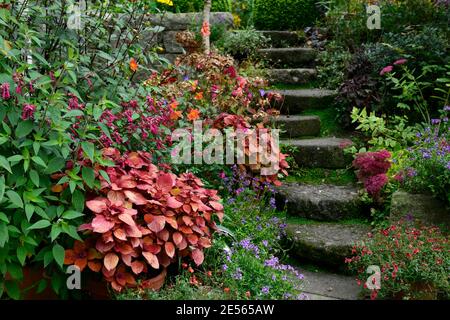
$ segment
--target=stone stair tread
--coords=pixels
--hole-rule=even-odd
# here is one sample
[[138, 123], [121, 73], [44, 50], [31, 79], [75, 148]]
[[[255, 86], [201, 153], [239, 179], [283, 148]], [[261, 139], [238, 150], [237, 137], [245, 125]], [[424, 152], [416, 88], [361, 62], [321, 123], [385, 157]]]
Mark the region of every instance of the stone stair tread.
[[342, 271], [346, 270], [345, 258], [351, 256], [351, 251], [354, 244], [364, 240], [367, 234], [371, 231], [370, 227], [362, 224], [319, 223], [313, 223], [311, 224], [288, 224], [287, 229], [287, 234], [293, 245], [292, 254], [306, 261], [310, 261], [322, 265], [332, 267], [336, 270]]
[[336, 91], [332, 90], [324, 89], [318, 89], [312, 88], [314, 89], [293, 89], [277, 90], [273, 90], [271, 91], [277, 92], [285, 96], [307, 97], [313, 97], [336, 96]]
[[298, 268], [300, 273], [304, 275], [304, 281], [302, 291], [308, 296], [308, 300], [358, 300], [360, 291], [360, 288], [354, 278], [356, 277], [337, 274], [323, 271], [315, 272], [301, 269], [303, 268]]
[[299, 68], [302, 67], [311, 67], [315, 65], [315, 61], [317, 56], [317, 51], [311, 48], [303, 47], [292, 47], [288, 48], [272, 48], [258, 49], [258, 53], [268, 62], [274, 66], [291, 67]]
[[319, 116], [309, 115], [280, 115], [272, 119], [273, 123], [279, 128], [286, 132], [281, 132], [281, 137], [293, 138], [309, 136], [316, 136], [320, 134], [321, 122]]
[[275, 89], [270, 91], [281, 94], [283, 97], [282, 101], [274, 106], [279, 109], [281, 113], [286, 114], [298, 114], [307, 109], [323, 109], [329, 107], [333, 102], [336, 95], [336, 91], [323, 89], [295, 89], [279, 90]]
[[316, 69], [312, 68], [286, 68], [284, 69], [267, 69], [266, 73], [270, 84], [293, 84], [291, 85], [300, 84], [305, 84], [312, 80], [316, 77], [317, 73]]
[[298, 32], [292, 31], [288, 31], [268, 30], [260, 30], [256, 32], [263, 34], [266, 37], [270, 38], [269, 44], [273, 47], [297, 46], [305, 42], [304, 37], [299, 36]]
[[353, 218], [359, 215], [362, 207], [362, 203], [359, 198], [357, 188], [350, 185], [346, 186], [324, 185], [311, 185], [292, 182], [290, 183], [285, 183], [281, 186], [277, 188], [276, 200], [278, 208], [283, 210], [285, 206], [288, 214], [294, 216], [322, 221], [335, 221], [343, 219]]
[[299, 166], [307, 167], [335, 169], [344, 168], [351, 163], [351, 156], [344, 154], [344, 149], [352, 144], [351, 139], [330, 137], [324, 137], [322, 138], [298, 139], [280, 140], [280, 143], [286, 145], [296, 147], [296, 149], [292, 155]]

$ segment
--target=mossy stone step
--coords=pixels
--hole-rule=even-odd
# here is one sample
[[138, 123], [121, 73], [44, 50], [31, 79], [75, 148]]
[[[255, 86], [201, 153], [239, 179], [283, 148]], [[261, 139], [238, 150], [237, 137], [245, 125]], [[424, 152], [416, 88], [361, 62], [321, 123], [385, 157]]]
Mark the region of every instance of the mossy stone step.
[[259, 49], [258, 51], [259, 55], [273, 66], [276, 66], [282, 68], [288, 67], [299, 68], [311, 67], [315, 65], [315, 60], [317, 56], [316, 50], [310, 48], [296, 47], [298, 48], [292, 47], [294, 48], [275, 48]]
[[337, 169], [344, 168], [351, 163], [351, 156], [344, 153], [344, 148], [352, 145], [352, 141], [348, 139], [331, 137], [333, 138], [294, 139], [284, 140], [280, 140], [280, 143], [287, 146], [295, 147], [295, 150], [291, 154], [294, 158], [297, 164], [302, 167], [315, 168]]
[[276, 84], [281, 84], [296, 85], [305, 84], [315, 79], [317, 74], [317, 70], [310, 68], [296, 68], [294, 69], [270, 69], [266, 70], [267, 78], [271, 85]]
[[282, 114], [298, 114], [307, 109], [324, 109], [329, 107], [333, 104], [336, 92], [332, 90], [316, 89], [294, 89], [290, 90], [271, 90], [274, 92], [281, 94], [283, 97], [282, 101], [274, 106], [279, 109]]
[[321, 124], [320, 117], [316, 116], [307, 116], [295, 115], [291, 116], [281, 115], [276, 117], [272, 120], [275, 126], [283, 131], [280, 136], [287, 138], [294, 138], [312, 136], [316, 136], [320, 134]]
[[263, 34], [265, 37], [270, 38], [269, 44], [273, 47], [277, 48], [288, 47], [293, 47], [301, 45], [305, 42], [305, 37], [301, 35], [301, 33], [293, 31], [285, 31], [265, 30], [257, 31], [257, 32]]
[[319, 185], [313, 185], [294, 183], [285, 183], [281, 186], [277, 188], [276, 199], [277, 207], [281, 210], [286, 209], [288, 215], [298, 217], [322, 221], [334, 221], [350, 219], [361, 216], [363, 205], [358, 195], [358, 191], [355, 187], [351, 186]]
[[346, 272], [347, 268], [345, 262], [345, 258], [351, 256], [351, 251], [354, 244], [363, 241], [368, 233], [371, 231], [369, 226], [361, 224], [318, 223], [313, 224], [288, 224], [287, 229], [287, 234], [288, 238], [292, 243], [292, 247], [291, 254], [299, 258], [304, 261], [312, 262], [319, 265], [330, 267], [337, 271]]

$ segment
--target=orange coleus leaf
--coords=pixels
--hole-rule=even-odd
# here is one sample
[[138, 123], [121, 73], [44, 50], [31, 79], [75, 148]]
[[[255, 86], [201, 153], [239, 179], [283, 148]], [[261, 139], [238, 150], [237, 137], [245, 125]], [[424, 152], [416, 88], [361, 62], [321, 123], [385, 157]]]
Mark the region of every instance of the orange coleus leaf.
[[116, 238], [120, 240], [125, 241], [127, 240], [127, 238], [126, 234], [124, 230], [119, 228], [120, 229], [116, 229], [113, 233]]
[[151, 267], [155, 269], [159, 269], [159, 262], [157, 256], [149, 252], [142, 252], [142, 254], [147, 261], [150, 265]]
[[[185, 234], [192, 234], [193, 232], [191, 228], [186, 226], [181, 226], [180, 225], [179, 230]], [[194, 225], [193, 227], [195, 227]]]
[[101, 213], [107, 209], [107, 206], [105, 202], [101, 200], [91, 200], [86, 202], [86, 205], [89, 209], [95, 213]]
[[138, 65], [137, 61], [133, 58], [131, 58], [129, 64], [130, 70], [133, 70], [131, 71], [136, 72], [138, 69]]
[[204, 256], [203, 251], [199, 249], [195, 249], [192, 253], [192, 257], [197, 266], [201, 265], [202, 264], [204, 260]]
[[137, 205], [144, 205], [148, 203], [148, 200], [141, 194], [137, 192], [134, 192], [129, 190], [125, 190], [124, 193], [127, 198], [133, 203]]
[[114, 269], [117, 265], [119, 261], [119, 257], [114, 253], [108, 253], [104, 258], [104, 265], [106, 269], [106, 270], [110, 271]]
[[128, 214], [123, 213], [125, 214], [121, 214], [117, 217], [122, 221], [126, 223], [126, 224], [130, 226], [134, 226], [135, 224], [135, 220], [134, 222], [133, 218]]
[[175, 253], [175, 248], [172, 242], [166, 242], [165, 245], [165, 250], [167, 255], [171, 258], [173, 258]]
[[218, 211], [222, 211], [223, 209], [223, 205], [218, 202], [212, 201], [210, 201], [209, 204], [212, 208]]
[[170, 217], [166, 216], [165, 219], [166, 221], [172, 228], [177, 229], [178, 229], [178, 225], [175, 217], [171, 216]]
[[119, 191], [114, 191], [112, 190], [108, 192], [107, 197], [111, 204], [117, 206], [121, 206], [125, 201], [125, 197], [123, 192]]
[[148, 225], [148, 228], [152, 231], [156, 233], [157, 233], [164, 229], [166, 221], [165, 217], [163, 216], [153, 216], [151, 221]]
[[168, 197], [167, 200], [167, 205], [169, 208], [176, 209], [180, 208], [183, 204], [183, 203], [175, 199], [175, 197]]
[[131, 267], [133, 272], [136, 274], [140, 274], [144, 269], [144, 264], [142, 262], [138, 261], [135, 261], [131, 263]]
[[157, 179], [156, 184], [162, 189], [167, 191], [172, 189], [175, 183], [174, 179], [173, 179], [171, 174], [167, 173], [161, 173]]
[[175, 245], [177, 245], [181, 243], [183, 239], [183, 235], [179, 232], [175, 232], [172, 236], [173, 242], [174, 240]]

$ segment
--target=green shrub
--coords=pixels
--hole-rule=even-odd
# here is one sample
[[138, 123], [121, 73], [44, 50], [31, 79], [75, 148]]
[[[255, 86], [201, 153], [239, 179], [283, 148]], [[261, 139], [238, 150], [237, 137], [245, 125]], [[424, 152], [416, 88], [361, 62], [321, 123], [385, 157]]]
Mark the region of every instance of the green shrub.
[[254, 23], [256, 28], [260, 30], [280, 30], [287, 29], [298, 30], [308, 26], [311, 26], [319, 16], [319, 11], [316, 5], [317, 0], [280, 0], [276, 1], [270, 0], [254, 0]]
[[256, 30], [252, 28], [243, 30], [239, 30], [232, 32], [227, 33], [224, 38], [223, 45], [223, 52], [230, 54], [239, 60], [241, 60], [252, 56], [256, 53], [257, 49], [261, 48], [267, 45], [269, 39], [260, 33], [255, 31]]
[[351, 58], [351, 53], [345, 48], [333, 41], [328, 43], [325, 50], [320, 52], [319, 55], [320, 66], [317, 67], [318, 73], [318, 77], [317, 77], [320, 86], [325, 88], [332, 89], [337, 89], [341, 85], [345, 78], [345, 69]]
[[[169, 7], [165, 5], [160, 7], [164, 7], [164, 9], [172, 10], [176, 12], [198, 12], [203, 10], [204, 0], [173, 0], [173, 7]], [[231, 4], [231, 0], [212, 0], [212, 5], [211, 10], [214, 12], [231, 12], [232, 5]]]

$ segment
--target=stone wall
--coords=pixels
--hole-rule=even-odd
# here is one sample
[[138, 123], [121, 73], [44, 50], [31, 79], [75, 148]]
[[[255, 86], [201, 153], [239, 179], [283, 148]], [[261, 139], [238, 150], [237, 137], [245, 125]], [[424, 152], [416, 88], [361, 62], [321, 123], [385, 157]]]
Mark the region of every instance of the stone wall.
[[[156, 34], [152, 31], [146, 32], [143, 38], [143, 41], [153, 41], [155, 44], [164, 49], [163, 56], [167, 58], [169, 61], [173, 61], [177, 55], [181, 54], [184, 52], [182, 47], [178, 43], [175, 38], [177, 33], [188, 29], [193, 26], [199, 26], [202, 22], [203, 17], [202, 13], [180, 13], [176, 14], [170, 13], [164, 13], [166, 14], [151, 15], [148, 19], [152, 26], [152, 29], [160, 27], [164, 30]], [[212, 12], [211, 14], [210, 21], [211, 25], [224, 25], [230, 28], [233, 26], [233, 17], [231, 13], [225, 12]]]

